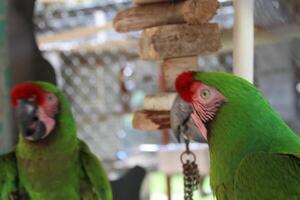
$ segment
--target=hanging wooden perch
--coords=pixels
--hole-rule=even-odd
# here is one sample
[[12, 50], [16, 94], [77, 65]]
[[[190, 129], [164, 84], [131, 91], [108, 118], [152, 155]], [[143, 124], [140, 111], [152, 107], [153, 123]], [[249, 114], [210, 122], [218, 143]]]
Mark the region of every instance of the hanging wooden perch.
[[174, 0], [134, 0], [132, 1], [136, 4], [144, 5], [142, 4], [148, 4], [162, 2], [169, 2], [170, 3]]
[[152, 131], [165, 129], [169, 129], [170, 127], [170, 112], [168, 111], [139, 111], [134, 113], [133, 122], [132, 121], [133, 128], [134, 128], [146, 131]]
[[177, 3], [158, 3], [140, 6], [133, 7], [123, 11], [118, 14], [114, 20], [113, 24], [116, 31], [120, 32], [124, 32], [135, 31], [147, 28], [164, 25], [171, 24], [180, 24], [184, 23], [191, 24], [198, 24], [207, 23], [215, 14], [217, 10], [218, 6], [217, 0], [188, 0], [184, 1], [181, 1]]
[[170, 111], [173, 103], [177, 95], [176, 93], [158, 93], [160, 94], [153, 95], [149, 95], [144, 98], [144, 102], [143, 107], [144, 110], [161, 111]]
[[221, 47], [221, 39], [220, 30], [218, 24], [214, 23], [207, 23], [209, 24], [195, 25], [189, 25], [185, 24], [175, 25], [169, 25], [147, 29], [143, 33], [139, 43], [140, 47], [140, 55], [142, 59], [160, 59], [181, 57], [199, 55], [204, 55], [218, 51]]
[[[221, 35], [219, 26], [215, 23], [208, 23], [211, 18], [215, 15], [218, 8], [218, 0], [184, 0], [180, 1], [170, 0], [132, 0], [137, 6], [130, 8], [119, 13], [114, 20], [113, 25], [116, 31], [121, 32], [127, 32], [140, 30], [144, 29], [139, 42], [140, 52], [141, 59], [156, 60], [162, 60], [160, 67], [161, 76], [160, 79], [160, 86], [165, 93], [160, 93], [156, 95], [151, 95], [144, 98], [143, 110], [134, 113], [133, 121], [132, 123], [134, 128], [146, 131], [164, 130], [170, 128], [170, 112], [173, 102], [176, 97], [174, 83], [177, 75], [185, 71], [194, 70], [198, 70], [198, 56], [204, 55], [217, 52], [221, 47]], [[164, 136], [168, 131], [164, 131]]]
[[144, 98], [143, 110], [142, 111], [138, 111], [134, 113], [133, 121], [132, 123], [134, 128], [146, 131], [153, 131], [158, 130], [169, 129], [170, 127], [170, 111], [173, 103], [177, 95], [176, 93], [160, 93], [156, 95], [149, 95]]
[[175, 91], [175, 87], [174, 84], [176, 79], [178, 75], [185, 71], [195, 71], [199, 70], [198, 62], [198, 58], [197, 56], [194, 56], [190, 57], [184, 57], [178, 58], [166, 59], [161, 63], [161, 67], [163, 72], [163, 77], [165, 85], [165, 89], [168, 91]]

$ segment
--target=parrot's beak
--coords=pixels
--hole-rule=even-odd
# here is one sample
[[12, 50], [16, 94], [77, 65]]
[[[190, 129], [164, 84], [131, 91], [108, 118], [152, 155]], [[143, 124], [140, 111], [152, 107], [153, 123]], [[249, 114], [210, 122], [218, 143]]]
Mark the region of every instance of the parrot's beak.
[[27, 100], [20, 100], [16, 112], [19, 125], [20, 128], [24, 138], [31, 141], [35, 141], [41, 139], [46, 133], [46, 128], [44, 123], [40, 121], [37, 115], [38, 111], [38, 108], [35, 102]]
[[188, 132], [192, 139], [198, 142], [206, 142], [205, 138], [201, 137], [202, 134], [199, 133], [199, 129], [198, 128], [195, 124], [191, 116], [193, 109], [190, 104], [189, 104], [184, 101], [179, 97], [177, 97], [173, 103], [170, 115], [171, 127], [179, 143], [181, 140], [182, 135], [184, 132], [182, 131], [184, 131]]

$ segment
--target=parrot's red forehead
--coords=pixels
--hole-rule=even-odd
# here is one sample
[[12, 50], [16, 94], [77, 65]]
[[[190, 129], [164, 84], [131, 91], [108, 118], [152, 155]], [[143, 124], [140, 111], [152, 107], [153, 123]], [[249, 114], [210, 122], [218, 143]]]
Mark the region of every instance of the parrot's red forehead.
[[195, 71], [187, 71], [189, 72], [184, 72], [179, 75], [176, 79], [175, 84], [176, 90], [182, 99], [187, 102], [192, 102], [193, 87], [194, 83], [201, 84], [199, 81], [195, 81], [194, 77], [196, 73]]
[[42, 89], [37, 85], [32, 83], [23, 83], [15, 86], [11, 91], [11, 102], [13, 106], [17, 106], [18, 100], [21, 99], [27, 99], [34, 98], [37, 104], [39, 105], [43, 103], [44, 99], [44, 93]]

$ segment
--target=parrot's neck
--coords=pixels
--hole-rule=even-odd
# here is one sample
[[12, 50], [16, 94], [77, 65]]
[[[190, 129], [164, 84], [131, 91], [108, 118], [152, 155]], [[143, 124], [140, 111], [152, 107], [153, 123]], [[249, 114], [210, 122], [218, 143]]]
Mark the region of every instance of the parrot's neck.
[[41, 158], [45, 159], [49, 159], [51, 160], [60, 157], [64, 157], [64, 155], [69, 155], [73, 153], [77, 148], [78, 143], [77, 138], [75, 133], [63, 133], [59, 131], [53, 133], [49, 137], [36, 142], [32, 142], [25, 139], [20, 135], [18, 144], [16, 150], [17, 148], [17, 153], [20, 157], [24, 157], [33, 159], [37, 159]]
[[[71, 186], [75, 188], [79, 188], [79, 179], [75, 179], [73, 174], [78, 174], [80, 170], [79, 160], [78, 141], [75, 134], [70, 137], [71, 133], [68, 135], [54, 135], [50, 138], [46, 138], [42, 141], [38, 142], [30, 142], [26, 140], [21, 136], [16, 149], [16, 154], [21, 181], [21, 184], [24, 185], [25, 189], [33, 199], [66, 199], [56, 195], [65, 194], [64, 188]], [[54, 197], [36, 196], [39, 195], [51, 194]]]
[[[212, 123], [208, 125], [211, 166], [211, 183], [213, 190], [222, 185], [233, 183], [233, 179], [236, 169], [243, 158], [248, 154], [260, 151], [278, 152], [285, 151], [298, 151], [295, 149], [289, 149], [290, 143], [296, 136], [281, 119], [268, 105], [259, 107], [256, 111], [255, 107], [241, 108], [240, 109], [236, 106], [232, 105], [228, 105], [221, 109], [216, 118]], [[286, 139], [286, 145], [277, 145]], [[299, 137], [297, 146], [299, 152], [300, 146]]]

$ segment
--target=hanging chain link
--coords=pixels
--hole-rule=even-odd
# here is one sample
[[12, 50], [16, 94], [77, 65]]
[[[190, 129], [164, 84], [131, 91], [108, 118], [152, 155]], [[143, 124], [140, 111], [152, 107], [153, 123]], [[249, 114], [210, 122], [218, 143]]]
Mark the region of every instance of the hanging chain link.
[[196, 157], [194, 153], [190, 151], [189, 145], [190, 143], [190, 138], [189, 134], [185, 131], [183, 131], [184, 138], [186, 149], [181, 155], [180, 157], [183, 168], [184, 184], [184, 200], [193, 200], [193, 192], [199, 188], [200, 180], [200, 176], [198, 166], [196, 162]]

